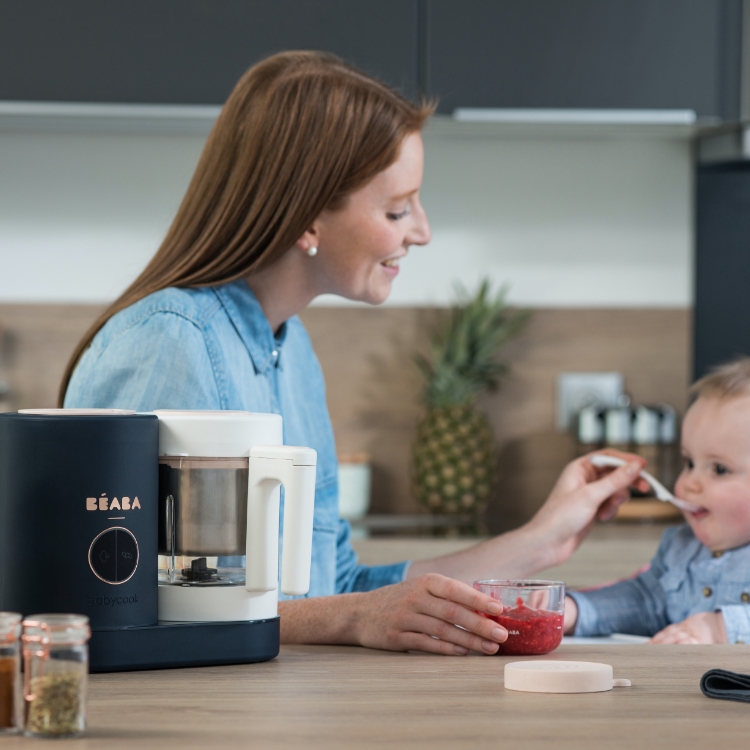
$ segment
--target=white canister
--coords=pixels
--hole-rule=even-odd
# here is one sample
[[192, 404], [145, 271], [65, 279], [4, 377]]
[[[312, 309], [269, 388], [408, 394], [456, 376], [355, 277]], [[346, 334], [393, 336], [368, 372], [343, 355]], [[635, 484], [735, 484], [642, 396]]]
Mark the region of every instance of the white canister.
[[659, 443], [660, 429], [660, 415], [658, 411], [644, 406], [639, 406], [634, 409], [632, 424], [632, 441], [637, 445], [653, 445]]
[[368, 454], [364, 453], [339, 456], [339, 516], [344, 519], [358, 519], [366, 516], [370, 506], [371, 469]]
[[631, 429], [632, 417], [632, 410], [628, 407], [619, 407], [606, 410], [605, 416], [605, 442], [609, 445], [625, 445], [630, 442], [632, 435]]

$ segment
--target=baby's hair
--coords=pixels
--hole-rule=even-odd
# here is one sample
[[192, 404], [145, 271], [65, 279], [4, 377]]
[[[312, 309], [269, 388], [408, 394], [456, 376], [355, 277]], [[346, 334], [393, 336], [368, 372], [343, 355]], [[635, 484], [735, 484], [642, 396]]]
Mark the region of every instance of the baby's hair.
[[750, 357], [743, 356], [714, 368], [706, 375], [694, 383], [689, 390], [689, 399], [691, 404], [701, 397], [711, 397], [723, 399], [750, 394]]

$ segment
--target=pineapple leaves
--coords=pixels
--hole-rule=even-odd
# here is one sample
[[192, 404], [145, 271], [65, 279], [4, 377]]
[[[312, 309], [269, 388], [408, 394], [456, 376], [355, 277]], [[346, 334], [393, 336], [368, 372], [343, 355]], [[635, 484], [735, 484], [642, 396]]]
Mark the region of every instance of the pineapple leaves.
[[531, 310], [510, 310], [506, 303], [508, 288], [504, 285], [496, 294], [492, 293], [490, 280], [485, 278], [473, 296], [460, 284], [456, 284], [457, 303], [453, 305], [443, 326], [431, 336], [428, 356], [419, 355], [414, 359], [425, 380], [424, 399], [429, 406], [436, 407], [471, 404], [482, 389], [497, 389], [501, 377], [507, 370], [507, 366], [497, 360], [498, 351], [523, 329], [531, 314]]

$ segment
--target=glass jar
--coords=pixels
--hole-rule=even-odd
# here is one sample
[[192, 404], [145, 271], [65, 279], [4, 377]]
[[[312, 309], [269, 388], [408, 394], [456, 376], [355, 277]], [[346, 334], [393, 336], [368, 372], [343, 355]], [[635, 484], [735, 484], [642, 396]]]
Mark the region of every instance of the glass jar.
[[245, 586], [244, 556], [246, 551], [247, 510], [249, 460], [247, 457], [226, 458], [163, 456], [159, 458], [159, 583], [164, 585], [210, 587]]
[[22, 637], [24, 668], [25, 735], [39, 737], [76, 736], [86, 729], [86, 708], [88, 665], [88, 641], [90, 637], [89, 618], [81, 615], [65, 614], [44, 614], [31, 616], [24, 620]]
[[22, 725], [22, 710], [20, 675], [20, 647], [21, 615], [13, 612], [0, 612], [0, 735], [18, 732]]
[[499, 645], [498, 655], [541, 655], [551, 652], [560, 645], [563, 636], [564, 620], [565, 586], [563, 582], [536, 580], [485, 580], [473, 582], [475, 589], [499, 601], [503, 607], [503, 612], [498, 615], [485, 615], [505, 628], [508, 632], [508, 639]]

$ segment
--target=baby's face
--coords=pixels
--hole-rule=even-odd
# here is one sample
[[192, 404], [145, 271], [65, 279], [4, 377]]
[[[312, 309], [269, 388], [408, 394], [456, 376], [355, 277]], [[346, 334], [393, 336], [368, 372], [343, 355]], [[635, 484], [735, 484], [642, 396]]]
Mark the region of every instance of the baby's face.
[[750, 395], [726, 399], [700, 397], [689, 409], [684, 419], [682, 433], [682, 448], [685, 464], [676, 484], [674, 493], [679, 497], [700, 506], [701, 510], [695, 513], [684, 513], [696, 536], [705, 546], [714, 551], [730, 549], [750, 543]]

